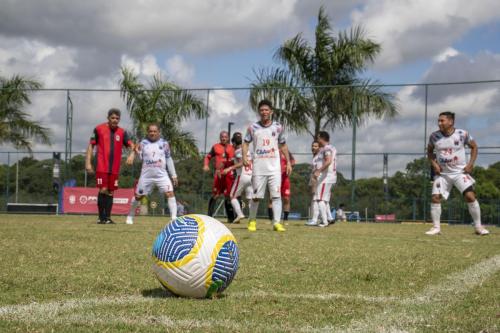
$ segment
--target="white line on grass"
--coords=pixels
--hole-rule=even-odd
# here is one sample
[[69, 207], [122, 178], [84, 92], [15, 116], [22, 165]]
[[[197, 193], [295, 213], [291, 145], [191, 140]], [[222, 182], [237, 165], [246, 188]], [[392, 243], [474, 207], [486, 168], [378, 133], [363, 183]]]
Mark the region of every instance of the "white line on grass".
[[346, 328], [325, 327], [317, 331], [354, 332], [411, 332], [416, 330], [417, 325], [421, 325], [435, 320], [441, 310], [459, 300], [462, 295], [479, 286], [494, 274], [500, 270], [500, 255], [497, 255], [472, 266], [461, 272], [454, 273], [446, 277], [442, 282], [428, 287], [415, 297], [407, 300], [401, 304], [386, 308], [383, 312], [368, 317], [362, 320], [356, 321]]

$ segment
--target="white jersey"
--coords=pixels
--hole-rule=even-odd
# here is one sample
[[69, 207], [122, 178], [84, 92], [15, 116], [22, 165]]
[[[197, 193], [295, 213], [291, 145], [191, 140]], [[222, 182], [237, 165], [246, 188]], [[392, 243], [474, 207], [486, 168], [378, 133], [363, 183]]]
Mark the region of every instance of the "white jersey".
[[465, 146], [468, 146], [473, 139], [466, 130], [457, 129], [449, 136], [447, 136], [440, 131], [433, 132], [430, 136], [428, 144], [434, 148], [436, 155], [437, 162], [442, 168], [441, 174], [456, 174], [464, 172], [464, 168], [467, 164]]
[[330, 156], [331, 162], [327, 169], [323, 171], [319, 177], [320, 181], [325, 181], [329, 183], [336, 183], [337, 178], [336, 169], [336, 149], [332, 146], [328, 144], [321, 148], [320, 150], [313, 159], [313, 166], [316, 170], [322, 167], [326, 160], [326, 156]]
[[[250, 151], [248, 151], [247, 154], [247, 160], [249, 163], [248, 167], [243, 165], [243, 166], [237, 169], [236, 168], [236, 173], [238, 176], [243, 174], [244, 175], [252, 175], [252, 159]], [[235, 164], [238, 163], [242, 162], [242, 149], [241, 147], [235, 150], [235, 156], [233, 159]]]
[[253, 141], [253, 169], [254, 175], [270, 175], [281, 174], [281, 167], [279, 149], [279, 145], [286, 143], [282, 125], [277, 122], [273, 121], [269, 126], [265, 127], [259, 122], [254, 123], [248, 127], [245, 137], [245, 142], [249, 143]]
[[[170, 146], [168, 142], [161, 137], [158, 141], [152, 142], [147, 139], [142, 140], [139, 145], [139, 156], [143, 162], [141, 172], [141, 177], [153, 178], [166, 176], [168, 178], [168, 173], [166, 169], [167, 163], [173, 167], [173, 163], [171, 159], [171, 155]], [[175, 168], [169, 169], [172, 177], [176, 177]]]

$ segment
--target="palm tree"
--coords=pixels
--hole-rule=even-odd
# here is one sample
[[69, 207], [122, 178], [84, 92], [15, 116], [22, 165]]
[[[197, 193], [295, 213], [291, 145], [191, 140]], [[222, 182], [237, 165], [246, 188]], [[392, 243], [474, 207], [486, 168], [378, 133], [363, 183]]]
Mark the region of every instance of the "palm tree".
[[[322, 130], [333, 130], [359, 123], [367, 116], [374, 116], [380, 118], [384, 116], [393, 116], [398, 112], [393, 95], [382, 91], [380, 86], [368, 79], [363, 79], [358, 76], [365, 70], [366, 64], [374, 61], [375, 57], [380, 51], [380, 45], [365, 37], [365, 33], [361, 27], [355, 27], [348, 31], [342, 31], [333, 37], [329, 19], [322, 6], [318, 15], [318, 22], [315, 32], [315, 46], [311, 46], [301, 33], [283, 43], [274, 54], [274, 59], [284, 66], [255, 70], [256, 79], [252, 83], [252, 90], [250, 94], [250, 104], [255, 109], [262, 97], [273, 101], [275, 117], [291, 130], [298, 133], [306, 132], [314, 137]], [[355, 100], [357, 112], [353, 118], [353, 104]]]
[[147, 125], [151, 123], [155, 123], [159, 124], [162, 134], [168, 140], [172, 147], [173, 152], [178, 156], [198, 156], [198, 151], [196, 141], [190, 132], [182, 131], [181, 126], [181, 122], [190, 118], [193, 116], [199, 119], [207, 116], [206, 108], [201, 100], [190, 92], [174, 84], [163, 79], [160, 73], [154, 75], [147, 88], [139, 80], [138, 76], [130, 69], [122, 67], [122, 78], [120, 82], [121, 91], [121, 95], [126, 102], [127, 108], [134, 123], [134, 128], [136, 137], [144, 137], [147, 129]]
[[26, 104], [32, 104], [29, 95], [29, 90], [41, 89], [41, 84], [34, 80], [27, 79], [19, 75], [15, 75], [8, 79], [0, 76], [0, 144], [11, 144], [18, 149], [27, 149], [31, 154], [32, 150], [33, 140], [45, 144], [50, 144], [50, 130], [36, 121], [29, 120], [30, 115], [23, 110]]

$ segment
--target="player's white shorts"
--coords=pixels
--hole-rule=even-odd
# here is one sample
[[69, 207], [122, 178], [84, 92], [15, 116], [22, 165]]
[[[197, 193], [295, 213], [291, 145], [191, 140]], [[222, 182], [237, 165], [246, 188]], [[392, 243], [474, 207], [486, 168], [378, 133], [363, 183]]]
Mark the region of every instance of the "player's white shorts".
[[239, 197], [245, 190], [245, 192], [246, 199], [251, 199], [253, 198], [252, 175], [244, 174], [240, 175], [238, 175], [234, 180], [230, 194], [230, 197], [233, 198]]
[[269, 189], [271, 199], [272, 198], [281, 198], [281, 172], [274, 175], [252, 175], [252, 184], [254, 192], [253, 198], [259, 199], [263, 199], [265, 194], [266, 186], [267, 184]]
[[314, 193], [313, 200], [316, 200], [328, 202], [330, 201], [331, 192], [332, 188], [335, 184], [336, 183], [328, 182], [325, 180], [317, 183], [316, 189]]
[[475, 184], [475, 180], [468, 174], [463, 173], [459, 174], [446, 175], [442, 174], [438, 176], [436, 176], [433, 182], [432, 194], [441, 194], [445, 200], [448, 198], [453, 186], [454, 186], [462, 193], [468, 188]]
[[135, 193], [140, 196], [149, 195], [152, 191], [154, 186], [156, 185], [161, 193], [170, 192], [174, 190], [171, 180], [168, 176], [154, 177], [149, 177], [141, 176], [138, 182]]

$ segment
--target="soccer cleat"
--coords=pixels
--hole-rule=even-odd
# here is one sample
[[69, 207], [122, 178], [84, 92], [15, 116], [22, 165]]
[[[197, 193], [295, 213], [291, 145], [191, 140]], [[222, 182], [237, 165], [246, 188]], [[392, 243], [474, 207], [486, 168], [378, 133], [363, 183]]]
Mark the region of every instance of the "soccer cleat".
[[440, 228], [433, 227], [428, 231], [424, 233], [427, 235], [439, 235], [440, 233]]
[[282, 232], [286, 231], [286, 230], [282, 224], [280, 223], [275, 223], [273, 226], [274, 231]]
[[328, 227], [328, 223], [321, 223], [320, 222], [319, 227]]
[[232, 223], [235, 224], [241, 223], [239, 222], [245, 218], [245, 216], [241, 215], [243, 216], [238, 216], [234, 219]]
[[479, 227], [481, 228], [476, 228], [475, 231], [476, 234], [482, 236], [490, 234], [490, 232], [486, 229], [483, 227]]
[[105, 220], [104, 223], [105, 224], [116, 224], [114, 221], [109, 218]]
[[318, 223], [311, 220], [310, 220], [304, 224], [307, 226], [318, 226]]
[[248, 223], [248, 228], [247, 226], [248, 231], [255, 232], [257, 230], [256, 226], [256, 222], [257, 221], [253, 220]]
[[105, 224], [105, 220], [99, 219], [98, 219], [96, 223], [99, 224]]
[[133, 218], [131, 216], [127, 216], [126, 223], [127, 224], [131, 225], [132, 223], [133, 225]]
[[330, 221], [329, 219], [328, 224], [335, 224], [336, 221], [333, 219], [331, 220]]

